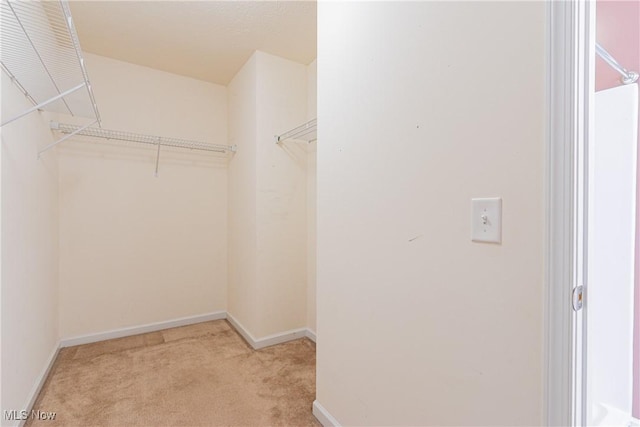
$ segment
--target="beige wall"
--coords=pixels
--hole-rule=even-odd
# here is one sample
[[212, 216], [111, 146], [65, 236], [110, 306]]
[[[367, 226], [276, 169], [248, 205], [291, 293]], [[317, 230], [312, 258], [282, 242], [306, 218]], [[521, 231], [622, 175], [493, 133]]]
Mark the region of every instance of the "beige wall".
[[297, 142], [287, 142], [280, 145], [275, 145], [274, 136], [305, 122], [307, 101], [306, 66], [257, 51], [229, 86], [230, 131], [232, 142], [239, 144], [239, 153], [230, 164], [230, 189], [236, 199], [230, 202], [230, 217], [235, 217], [230, 223], [230, 246], [229, 271], [233, 272], [229, 285], [229, 311], [256, 339], [306, 326], [307, 272], [307, 244], [306, 147]]
[[257, 90], [257, 204], [258, 210], [257, 229], [258, 273], [261, 321], [256, 332], [258, 337], [306, 326], [307, 265], [306, 180], [306, 143], [289, 141], [275, 145], [274, 136], [304, 123], [306, 119], [307, 91], [306, 84], [306, 66], [261, 52], [257, 52], [258, 79]]
[[[226, 310], [227, 290], [227, 157], [223, 155], [162, 148], [160, 155], [159, 177], [154, 177], [156, 151], [154, 147], [112, 143], [87, 143], [76, 137], [59, 148], [60, 189], [60, 329], [63, 338]], [[216, 85], [94, 55], [86, 54], [86, 62], [105, 128], [148, 134], [227, 144], [226, 88]]]
[[[307, 154], [307, 264], [307, 327], [314, 332], [316, 331], [316, 248], [317, 244], [316, 221], [317, 199], [316, 183], [317, 179], [317, 140], [309, 143]], [[307, 68], [307, 121], [317, 117], [317, 61], [313, 61]]]
[[[2, 127], [1, 174], [2, 215], [1, 238], [2, 265], [1, 308], [1, 410], [25, 410], [39, 379], [57, 347], [58, 333], [58, 166], [55, 152], [48, 152], [38, 161], [37, 156], [38, 150], [53, 141], [46, 115], [36, 112]], [[2, 72], [2, 119], [8, 119], [33, 106]], [[2, 425], [12, 425], [3, 418]]]
[[[541, 3], [503, 2], [392, 2], [376, 3], [320, 2], [318, 9], [318, 108], [320, 128], [318, 151], [318, 307], [317, 399], [342, 425], [541, 425], [543, 400], [543, 219], [545, 28], [545, 4]], [[470, 198], [501, 196], [503, 200], [503, 241], [501, 245], [471, 243], [470, 235]]]
[[257, 330], [258, 322], [257, 303], [257, 255], [256, 221], [257, 217], [256, 198], [256, 103], [257, 65], [256, 58], [254, 54], [237, 74], [228, 86], [229, 142], [238, 146], [238, 150], [229, 163], [228, 215], [229, 219], [228, 238], [229, 255], [228, 260], [229, 279], [228, 284], [228, 312], [250, 331]]

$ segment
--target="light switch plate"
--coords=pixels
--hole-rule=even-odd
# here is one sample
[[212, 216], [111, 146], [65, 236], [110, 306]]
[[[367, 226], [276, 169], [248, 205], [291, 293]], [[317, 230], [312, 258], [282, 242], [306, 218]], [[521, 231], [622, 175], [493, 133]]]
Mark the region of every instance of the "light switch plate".
[[472, 240], [476, 242], [501, 243], [502, 213], [502, 198], [476, 198], [472, 200], [472, 220], [471, 224], [472, 234]]

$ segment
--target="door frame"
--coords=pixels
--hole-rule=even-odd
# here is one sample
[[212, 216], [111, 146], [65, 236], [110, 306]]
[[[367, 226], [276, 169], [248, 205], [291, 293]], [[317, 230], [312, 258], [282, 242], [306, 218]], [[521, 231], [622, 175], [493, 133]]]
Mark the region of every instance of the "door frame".
[[[592, 125], [594, 77], [595, 19], [595, 0], [547, 2], [547, 122], [546, 169], [545, 294], [545, 342], [544, 415], [548, 426], [578, 426], [586, 424], [586, 351], [587, 280], [586, 267], [586, 224], [588, 184], [587, 173], [589, 137]], [[579, 285], [584, 285], [585, 304], [582, 310], [574, 311], [572, 304], [572, 290]]]

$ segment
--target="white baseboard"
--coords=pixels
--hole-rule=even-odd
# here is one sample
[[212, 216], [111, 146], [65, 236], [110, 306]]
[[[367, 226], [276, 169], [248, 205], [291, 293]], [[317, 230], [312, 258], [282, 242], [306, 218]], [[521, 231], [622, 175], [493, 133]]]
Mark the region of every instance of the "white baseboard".
[[112, 339], [152, 332], [177, 327], [189, 325], [208, 321], [226, 319], [228, 314], [223, 311], [186, 317], [143, 325], [118, 329], [104, 332], [68, 338], [61, 339], [60, 343], [60, 347], [67, 347], [97, 342]]
[[237, 320], [234, 316], [227, 312], [227, 320], [233, 327], [245, 340], [248, 343], [254, 348], [255, 339]]
[[[54, 347], [43, 369], [40, 374], [37, 378], [29, 394], [26, 402], [23, 409], [30, 413], [41, 390], [44, 385], [55, 362], [57, 358], [58, 354], [60, 350], [60, 346], [58, 342]], [[26, 422], [26, 420], [22, 420], [16, 425], [23, 426]]]
[[227, 319], [240, 335], [250, 344], [253, 349], [258, 350], [267, 347], [306, 337], [308, 337], [307, 333], [310, 332], [307, 328], [302, 328], [283, 332], [271, 335], [258, 339], [257, 339], [234, 317], [231, 314], [227, 313]]
[[314, 400], [312, 413], [321, 424], [325, 427], [341, 427], [340, 423], [336, 419], [316, 400]]
[[315, 343], [316, 341], [316, 333], [309, 328], [308, 329], [307, 327], [305, 336]]

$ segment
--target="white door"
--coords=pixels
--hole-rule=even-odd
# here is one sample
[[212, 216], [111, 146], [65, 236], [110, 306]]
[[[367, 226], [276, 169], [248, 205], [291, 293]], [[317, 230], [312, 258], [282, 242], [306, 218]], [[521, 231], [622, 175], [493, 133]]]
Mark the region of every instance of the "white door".
[[586, 424], [597, 426], [609, 425], [630, 426], [631, 418], [633, 378], [634, 261], [636, 204], [636, 174], [638, 114], [638, 84], [629, 84], [597, 92], [594, 99], [593, 136], [589, 138], [588, 162], [587, 261], [587, 284], [585, 288], [586, 347], [585, 362], [585, 394]]

